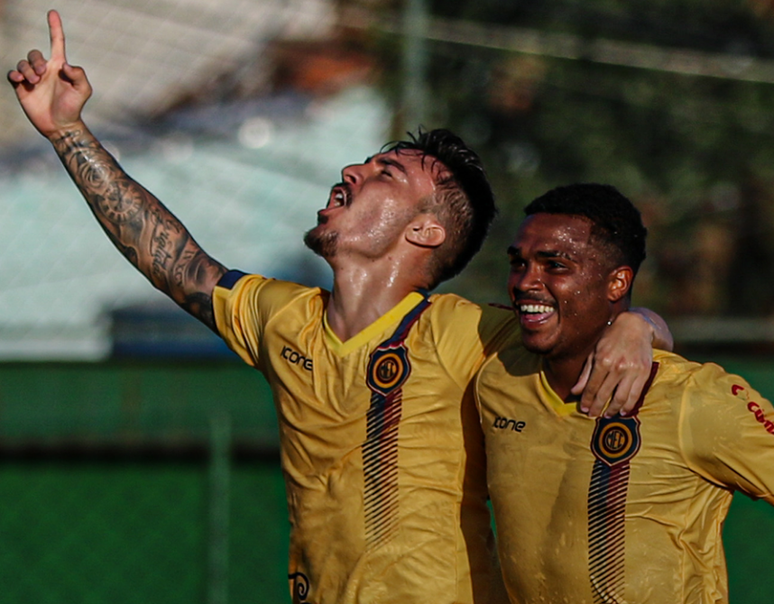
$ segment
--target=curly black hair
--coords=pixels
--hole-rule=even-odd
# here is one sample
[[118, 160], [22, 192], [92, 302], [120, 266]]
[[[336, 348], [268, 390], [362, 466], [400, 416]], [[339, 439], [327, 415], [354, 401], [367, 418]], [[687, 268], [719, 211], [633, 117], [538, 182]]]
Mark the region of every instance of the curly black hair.
[[635, 275], [646, 256], [646, 243], [647, 231], [642, 222], [641, 214], [631, 201], [611, 185], [592, 183], [579, 183], [554, 188], [531, 202], [524, 209], [525, 216], [541, 213], [574, 215], [583, 217], [592, 222], [591, 236], [595, 237], [613, 253], [611, 260], [618, 264], [631, 267]]

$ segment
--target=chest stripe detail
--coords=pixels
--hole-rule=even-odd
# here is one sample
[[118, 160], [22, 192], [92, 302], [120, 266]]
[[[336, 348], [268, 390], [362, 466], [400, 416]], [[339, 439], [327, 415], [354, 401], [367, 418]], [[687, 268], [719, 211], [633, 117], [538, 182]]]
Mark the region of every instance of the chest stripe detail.
[[[630, 474], [630, 462], [640, 449], [640, 421], [637, 416], [629, 417], [598, 418], [590, 446], [595, 458], [589, 489], [588, 501], [589, 576], [594, 604], [620, 604], [624, 603], [625, 577], [625, 512]], [[635, 414], [641, 405], [657, 373], [658, 363], [653, 363], [649, 379], [645, 385], [635, 408]]]
[[366, 376], [367, 384], [372, 393], [367, 418], [366, 439], [362, 446], [365, 488], [364, 500], [366, 540], [369, 548], [378, 545], [389, 539], [396, 531], [398, 516], [398, 428], [402, 415], [402, 387], [410, 374], [411, 368], [406, 347], [404, 342], [411, 328], [430, 303], [425, 295], [420, 302], [405, 316], [393, 335], [377, 347], [370, 356]]
[[625, 540], [624, 516], [629, 476], [629, 460], [611, 467], [596, 459], [592, 475], [588, 505], [589, 569], [592, 592], [595, 604], [618, 604], [622, 602], [623, 593]]

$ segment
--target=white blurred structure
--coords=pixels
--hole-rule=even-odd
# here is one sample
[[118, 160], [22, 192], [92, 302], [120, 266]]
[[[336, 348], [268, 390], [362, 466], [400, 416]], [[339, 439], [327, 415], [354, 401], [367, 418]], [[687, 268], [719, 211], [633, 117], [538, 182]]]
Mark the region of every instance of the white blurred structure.
[[[326, 268], [300, 243], [304, 232], [315, 224], [315, 212], [326, 203], [329, 187], [339, 179], [340, 169], [377, 151], [387, 138], [391, 118], [386, 103], [368, 85], [341, 87], [334, 93], [318, 95], [296, 90], [261, 95], [270, 72], [262, 54], [269, 41], [294, 39], [321, 40], [330, 35], [336, 18], [329, 0], [54, 0], [6, 0], [0, 23], [0, 51], [6, 71], [33, 46], [48, 51], [45, 11], [54, 7], [63, 15], [69, 61], [85, 67], [96, 93], [87, 107], [86, 120], [132, 176], [152, 191], [179, 217], [208, 252], [227, 266], [282, 277], [320, 279]], [[27, 123], [8, 84], [0, 95], [0, 301], [0, 360], [31, 359], [100, 359], [111, 351], [106, 312], [125, 305], [158, 302], [162, 297], [111, 247], [48, 145]], [[185, 105], [182, 100], [221, 86], [242, 91], [241, 98]]]
[[[223, 75], [250, 72], [252, 80], [265, 76], [261, 54], [269, 41], [279, 39], [319, 39], [329, 36], [336, 22], [332, 0], [4, 0], [0, 5], [0, 53], [4, 73], [34, 47], [46, 52], [49, 46], [46, 13], [49, 9], [57, 9], [63, 18], [69, 62], [86, 67], [95, 93], [89, 105], [90, 122], [99, 125], [98, 120], [119, 121], [127, 116], [155, 114], [168, 108], [170, 103]], [[29, 128], [19, 122], [12, 90], [5, 85], [0, 94], [0, 143], [29, 137]]]

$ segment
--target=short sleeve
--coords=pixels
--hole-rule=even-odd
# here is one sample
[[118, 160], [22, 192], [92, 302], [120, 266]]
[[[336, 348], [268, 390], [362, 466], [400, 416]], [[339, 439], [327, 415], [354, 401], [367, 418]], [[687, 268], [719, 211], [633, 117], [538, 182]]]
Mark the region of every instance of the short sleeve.
[[236, 271], [229, 271], [220, 279], [213, 292], [213, 309], [218, 333], [232, 350], [249, 365], [258, 366], [260, 361], [260, 346], [264, 323], [261, 319], [259, 299], [261, 291], [270, 280], [258, 275], [250, 275]]
[[764, 398], [741, 377], [727, 373], [715, 364], [706, 364], [696, 371], [685, 388], [681, 432], [686, 460], [693, 469], [709, 480], [731, 489], [742, 491], [752, 497], [765, 499], [774, 505], [774, 409], [769, 401]]

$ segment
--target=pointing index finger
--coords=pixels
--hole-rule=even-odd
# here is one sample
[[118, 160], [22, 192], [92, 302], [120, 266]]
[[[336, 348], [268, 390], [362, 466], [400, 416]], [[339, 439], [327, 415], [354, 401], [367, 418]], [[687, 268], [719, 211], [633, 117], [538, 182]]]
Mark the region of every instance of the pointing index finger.
[[65, 39], [60, 14], [55, 10], [50, 10], [48, 13], [48, 21], [51, 46], [51, 59], [61, 59], [62, 62], [66, 62], [65, 47]]

